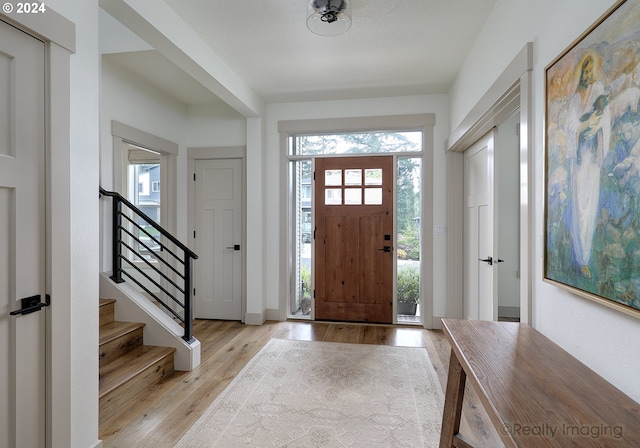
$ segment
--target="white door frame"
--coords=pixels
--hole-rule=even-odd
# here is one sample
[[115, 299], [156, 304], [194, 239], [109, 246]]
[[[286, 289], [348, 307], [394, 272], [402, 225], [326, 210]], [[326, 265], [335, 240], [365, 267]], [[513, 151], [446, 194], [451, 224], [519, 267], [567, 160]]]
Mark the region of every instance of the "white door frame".
[[[122, 123], [112, 119], [111, 123], [113, 168], [113, 178], [112, 189], [127, 198], [128, 177], [127, 172], [129, 164], [129, 145], [137, 146], [159, 153], [161, 169], [161, 220], [160, 225], [169, 232], [175, 235], [177, 226], [177, 159], [179, 152], [178, 144]], [[110, 222], [103, 225], [102, 239], [100, 247], [101, 254], [100, 259], [102, 272], [113, 270], [112, 252], [103, 249], [111, 247], [112, 231]], [[102, 205], [105, 216], [110, 216], [111, 201], [104, 201]], [[140, 262], [139, 266], [153, 277], [154, 273], [144, 263]], [[160, 264], [159, 269], [166, 275], [173, 275], [165, 265]], [[171, 287], [165, 279], [158, 279], [165, 288], [171, 291]], [[174, 311], [178, 312], [178, 306], [174, 303], [169, 304]], [[132, 283], [135, 289], [138, 286]], [[178, 263], [174, 259], [172, 263]]]
[[[156, 136], [114, 120], [111, 124], [111, 131], [113, 139], [113, 188], [126, 197], [126, 186], [127, 178], [125, 171], [128, 164], [128, 156], [124, 145], [131, 144], [160, 153], [161, 165], [161, 173], [162, 181], [169, 187], [161, 194], [161, 210], [164, 210], [163, 215], [167, 220], [160, 224], [171, 233], [175, 233], [177, 223], [176, 208], [177, 186], [177, 157], [179, 153], [179, 144]], [[110, 247], [110, 243], [106, 243], [105, 247]]]
[[534, 202], [533, 178], [532, 173], [534, 165], [532, 146], [532, 131], [531, 127], [532, 107], [532, 89], [533, 45], [530, 41], [524, 46], [459, 126], [449, 137], [447, 151], [447, 198], [448, 202], [447, 221], [449, 229], [447, 244], [448, 261], [447, 259], [448, 317], [463, 318], [463, 293], [462, 289], [463, 275], [463, 171], [463, 152], [489, 130], [501, 123], [516, 111], [520, 112], [520, 300], [520, 322], [532, 324], [532, 289], [533, 223], [530, 208]]
[[[196, 224], [195, 182], [193, 181], [196, 171], [196, 160], [241, 159], [241, 163], [243, 175], [242, 236], [241, 247], [247, 249], [247, 196], [247, 187], [248, 181], [247, 174], [247, 148], [244, 146], [235, 146], [233, 147], [205, 147], [187, 148], [187, 163], [188, 183], [187, 192], [188, 198], [187, 209], [188, 247], [198, 254], [194, 232]], [[247, 250], [241, 250], [242, 262], [242, 288], [241, 292], [242, 296], [242, 308], [241, 312], [242, 318], [241, 322], [246, 323], [247, 297], [247, 284], [248, 280], [247, 275]]]
[[47, 6], [47, 13], [41, 14], [7, 14], [0, 12], [0, 19], [44, 41], [46, 58], [45, 93], [46, 202], [47, 236], [47, 290], [52, 298], [52, 305], [42, 312], [46, 312], [46, 401], [46, 434], [47, 446], [71, 446], [72, 432], [71, 405], [71, 315], [71, 280], [72, 267], [70, 250], [72, 243], [70, 218], [71, 214], [70, 129], [70, 54], [75, 52], [75, 25]]

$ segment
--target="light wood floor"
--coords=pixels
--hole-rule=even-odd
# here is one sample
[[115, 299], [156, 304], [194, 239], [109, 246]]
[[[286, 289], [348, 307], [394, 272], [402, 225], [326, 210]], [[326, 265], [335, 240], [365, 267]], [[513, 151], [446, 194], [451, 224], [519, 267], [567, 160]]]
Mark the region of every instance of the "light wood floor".
[[[133, 401], [121, 416], [104, 422], [99, 429], [105, 448], [117, 447], [156, 448], [173, 447], [182, 436], [255, 354], [272, 338], [398, 346], [424, 347], [430, 356], [444, 391], [445, 390], [450, 351], [449, 343], [441, 331], [432, 331], [414, 327], [288, 321], [284, 322], [268, 322], [261, 326], [247, 326], [237, 322], [202, 320], [195, 320], [194, 335], [201, 343], [201, 365], [192, 372], [178, 372], [149, 390], [145, 395]], [[494, 428], [472, 390], [466, 390], [461, 431], [481, 447], [502, 447]]]

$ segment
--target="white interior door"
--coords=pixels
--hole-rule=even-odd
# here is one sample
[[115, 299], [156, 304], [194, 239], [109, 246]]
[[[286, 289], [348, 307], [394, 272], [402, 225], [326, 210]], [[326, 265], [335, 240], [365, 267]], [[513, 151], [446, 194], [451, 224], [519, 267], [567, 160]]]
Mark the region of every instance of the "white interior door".
[[242, 215], [243, 199], [242, 164], [240, 159], [224, 159], [220, 160], [196, 160], [195, 195], [196, 218], [195, 241], [195, 251], [199, 257], [195, 265], [195, 318], [234, 320], [242, 320], [242, 263], [243, 219]]
[[45, 298], [45, 206], [44, 81], [45, 48], [42, 42], [0, 21], [0, 447], [45, 447], [45, 311], [39, 311], [28, 314], [11, 316], [11, 312], [22, 308], [21, 299], [36, 296], [36, 303]]
[[465, 204], [464, 227], [464, 313], [466, 319], [497, 320], [497, 254], [494, 244], [495, 221], [494, 216], [494, 136], [492, 131], [464, 152], [464, 184]]

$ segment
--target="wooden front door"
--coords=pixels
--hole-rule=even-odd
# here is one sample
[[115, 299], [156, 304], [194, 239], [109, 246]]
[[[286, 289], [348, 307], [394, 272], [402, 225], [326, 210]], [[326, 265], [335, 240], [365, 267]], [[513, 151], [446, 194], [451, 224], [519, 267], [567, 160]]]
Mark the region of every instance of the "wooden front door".
[[315, 319], [323, 320], [392, 323], [393, 305], [393, 262], [394, 258], [393, 237], [393, 156], [372, 156], [371, 157], [319, 158], [315, 159], [315, 222], [316, 226], [315, 245]]

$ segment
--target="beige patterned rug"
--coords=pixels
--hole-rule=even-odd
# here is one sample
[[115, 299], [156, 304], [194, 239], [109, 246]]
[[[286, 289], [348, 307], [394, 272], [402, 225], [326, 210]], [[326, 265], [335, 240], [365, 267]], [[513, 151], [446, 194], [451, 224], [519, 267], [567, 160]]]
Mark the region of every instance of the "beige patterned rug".
[[178, 443], [177, 447], [326, 447], [438, 447], [444, 397], [440, 384], [425, 349], [417, 348], [297, 341], [272, 339], [244, 368]]

